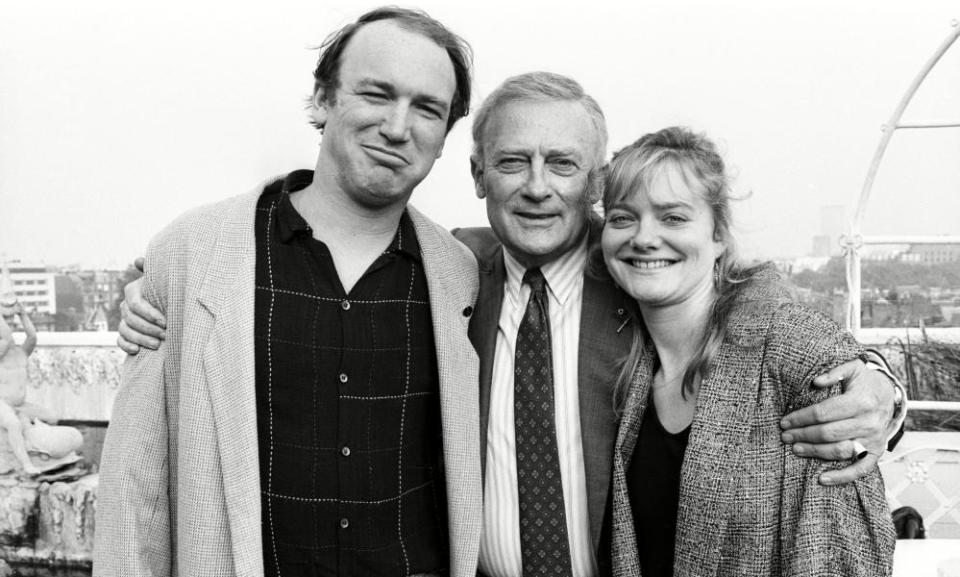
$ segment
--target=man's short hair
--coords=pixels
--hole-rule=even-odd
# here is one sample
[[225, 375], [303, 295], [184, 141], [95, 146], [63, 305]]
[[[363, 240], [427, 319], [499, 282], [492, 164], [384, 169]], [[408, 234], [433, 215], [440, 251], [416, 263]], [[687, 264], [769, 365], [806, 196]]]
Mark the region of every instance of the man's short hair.
[[604, 163], [608, 138], [604, 115], [597, 102], [585, 92], [580, 84], [571, 78], [558, 74], [539, 71], [518, 75], [507, 79], [486, 98], [475, 113], [472, 130], [474, 144], [473, 157], [479, 161], [483, 161], [483, 142], [486, 125], [495, 110], [511, 102], [520, 101], [533, 102], [571, 101], [580, 103], [588, 114], [595, 130], [595, 168], [599, 169]]
[[446, 51], [451, 60], [455, 74], [456, 86], [452, 100], [447, 125], [447, 133], [451, 130], [455, 123], [469, 113], [471, 94], [471, 81], [472, 50], [466, 41], [423, 11], [392, 6], [387, 6], [374, 9], [362, 15], [354, 22], [343, 27], [329, 36], [320, 47], [320, 54], [314, 73], [314, 96], [320, 88], [324, 90], [324, 99], [332, 103], [336, 97], [336, 92], [339, 87], [339, 76], [342, 54], [350, 40], [361, 27], [372, 22], [387, 20], [392, 20], [402, 29], [419, 34], [431, 40]]

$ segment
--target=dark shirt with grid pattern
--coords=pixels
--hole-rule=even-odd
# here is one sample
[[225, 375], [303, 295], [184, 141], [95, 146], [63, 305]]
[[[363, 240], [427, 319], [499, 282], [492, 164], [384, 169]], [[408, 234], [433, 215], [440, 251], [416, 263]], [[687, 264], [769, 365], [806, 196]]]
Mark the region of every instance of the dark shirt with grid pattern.
[[392, 243], [346, 295], [326, 245], [312, 237], [311, 229], [291, 204], [289, 194], [311, 184], [313, 171], [297, 171], [267, 187], [258, 202], [256, 221], [256, 388], [261, 486], [264, 564], [267, 575], [405, 575], [422, 572], [444, 572], [448, 565], [446, 506], [442, 456], [438, 374], [428, 290], [415, 230], [405, 211]]

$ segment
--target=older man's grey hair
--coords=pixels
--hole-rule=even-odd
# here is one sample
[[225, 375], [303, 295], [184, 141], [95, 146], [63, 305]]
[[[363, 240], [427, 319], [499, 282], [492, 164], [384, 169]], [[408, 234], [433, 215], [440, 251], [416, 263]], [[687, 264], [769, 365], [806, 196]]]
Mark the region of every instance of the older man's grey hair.
[[475, 114], [472, 130], [474, 144], [473, 153], [475, 161], [483, 163], [483, 146], [486, 126], [495, 111], [509, 103], [517, 101], [532, 102], [570, 101], [580, 103], [588, 114], [595, 130], [595, 168], [599, 169], [604, 163], [608, 138], [604, 115], [595, 99], [586, 93], [578, 82], [568, 77], [555, 73], [539, 71], [518, 75], [507, 79], [485, 99]]

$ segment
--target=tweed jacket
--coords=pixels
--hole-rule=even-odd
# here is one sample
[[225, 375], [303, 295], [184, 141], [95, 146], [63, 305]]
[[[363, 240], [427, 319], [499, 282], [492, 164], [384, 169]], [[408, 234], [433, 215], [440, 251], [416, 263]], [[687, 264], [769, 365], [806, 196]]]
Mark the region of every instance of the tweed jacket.
[[[633, 302], [609, 280], [596, 278], [585, 271], [578, 358], [578, 395], [591, 536], [601, 567], [606, 566], [606, 550], [599, 551], [603, 523], [609, 495], [613, 446], [616, 433], [616, 416], [613, 403], [613, 388], [620, 360], [629, 352], [630, 332], [622, 329], [629, 318], [628, 311]], [[469, 228], [454, 230], [454, 235], [472, 249], [477, 256], [480, 272], [480, 291], [475, 312], [470, 323], [470, 337], [480, 356], [480, 415], [481, 457], [485, 462], [487, 428], [490, 404], [490, 393], [498, 328], [506, 274], [503, 258], [503, 247], [490, 228]], [[598, 243], [603, 220], [595, 218], [591, 221], [588, 243], [591, 248]]]
[[[809, 384], [814, 377], [859, 354], [860, 348], [852, 336], [821, 315], [789, 301], [770, 279], [766, 277], [749, 283], [741, 293], [710, 376], [702, 382], [682, 468], [673, 575], [677, 577], [761, 575], [806, 576], [816, 575], [877, 577], [891, 574], [895, 536], [878, 469], [850, 484], [829, 487], [818, 484], [819, 473], [846, 463], [798, 458], [780, 439], [779, 418], [788, 412], [815, 403], [839, 390], [818, 391]], [[651, 346], [631, 381], [617, 438], [614, 458], [612, 551], [615, 576], [640, 576], [640, 571], [626, 479], [647, 401], [656, 357]]]
[[[186, 576], [254, 576], [263, 575], [260, 486], [255, 398], [254, 323], [255, 244], [254, 223], [256, 205], [262, 189], [187, 213], [162, 231], [149, 245], [143, 288], [145, 297], [166, 313], [167, 337], [159, 349], [127, 358], [103, 452], [98, 505], [94, 574], [101, 576], [181, 575]], [[470, 311], [478, 292], [475, 257], [447, 233], [409, 206], [409, 214], [417, 232], [429, 290], [437, 354], [449, 520], [450, 576], [472, 577], [476, 571], [482, 516], [482, 497], [477, 395], [478, 359], [467, 337]]]

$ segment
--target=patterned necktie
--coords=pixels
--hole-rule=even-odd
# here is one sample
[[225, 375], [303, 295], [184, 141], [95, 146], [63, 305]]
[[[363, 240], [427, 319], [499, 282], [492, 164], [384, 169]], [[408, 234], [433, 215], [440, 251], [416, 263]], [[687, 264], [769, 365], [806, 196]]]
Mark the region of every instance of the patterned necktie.
[[556, 436], [549, 306], [545, 280], [539, 268], [526, 270], [523, 282], [530, 285], [531, 293], [517, 336], [515, 356], [515, 426], [522, 564], [524, 577], [544, 575], [554, 576], [572, 574]]

